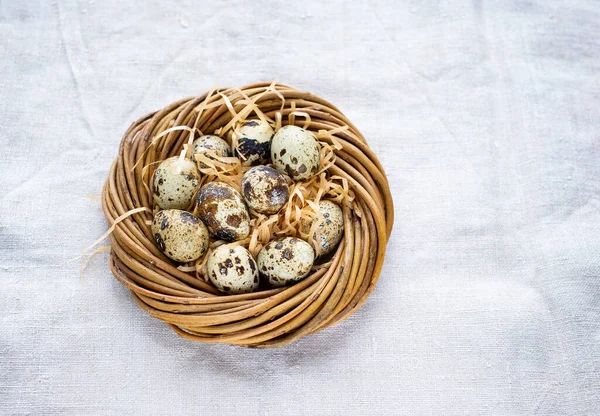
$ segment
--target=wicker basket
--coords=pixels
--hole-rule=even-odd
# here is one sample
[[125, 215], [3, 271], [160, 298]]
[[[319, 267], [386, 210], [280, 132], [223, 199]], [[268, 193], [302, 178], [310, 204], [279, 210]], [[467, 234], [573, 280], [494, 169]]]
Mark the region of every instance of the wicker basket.
[[[130, 290], [140, 307], [154, 317], [166, 322], [180, 336], [194, 341], [226, 343], [251, 347], [277, 347], [291, 343], [308, 334], [340, 322], [359, 308], [373, 290], [382, 267], [386, 246], [393, 224], [393, 204], [386, 176], [380, 163], [362, 135], [336, 107], [315, 95], [276, 83], [257, 83], [238, 89], [225, 89], [178, 101], [133, 123], [126, 133], [103, 190], [102, 201], [105, 216], [114, 229], [110, 236], [111, 250], [110, 263], [112, 272], [121, 283]], [[335, 137], [320, 137], [322, 141], [336, 142], [335, 162], [329, 169], [330, 174], [345, 177], [354, 195], [353, 204], [344, 204], [345, 230], [343, 239], [327, 267], [315, 269], [306, 279], [290, 287], [237, 295], [224, 295], [194, 273], [183, 271], [155, 246], [150, 228], [152, 201], [148, 188], [150, 175], [142, 168], [179, 153], [191, 134], [189, 130], [173, 130], [163, 135], [160, 141], [152, 142], [154, 138], [173, 126], [196, 126], [201, 131], [210, 133], [230, 122], [234, 114], [245, 106], [250, 98], [267, 117], [303, 126], [304, 120], [289, 115], [302, 111], [310, 116], [308, 129], [314, 132], [336, 129]]]

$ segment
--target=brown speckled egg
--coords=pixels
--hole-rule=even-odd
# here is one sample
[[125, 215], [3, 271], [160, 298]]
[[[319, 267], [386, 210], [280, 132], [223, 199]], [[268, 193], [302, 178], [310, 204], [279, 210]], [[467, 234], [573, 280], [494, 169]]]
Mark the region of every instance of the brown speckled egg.
[[198, 193], [196, 200], [198, 207], [198, 215], [206, 225], [210, 233], [217, 238], [227, 241], [232, 241], [244, 239], [249, 235], [250, 229], [250, 220], [247, 208], [242, 199], [240, 193], [231, 186], [222, 182], [212, 182], [203, 186]]
[[245, 173], [242, 179], [242, 193], [246, 202], [251, 209], [259, 213], [271, 215], [278, 212], [284, 205], [287, 201], [289, 196], [289, 187], [285, 177], [275, 169], [265, 166], [258, 166], [252, 168]]
[[[230, 149], [229, 145], [225, 140], [218, 136], [214, 135], [204, 135], [194, 140], [192, 150], [193, 158], [196, 162], [199, 169], [203, 169], [207, 168], [207, 165], [197, 160], [196, 157], [197, 154], [204, 154], [208, 150], [210, 150], [220, 157], [226, 157], [230, 156]], [[207, 154], [206, 156], [210, 158]]]
[[[321, 256], [332, 252], [336, 247], [342, 238], [344, 230], [344, 221], [343, 212], [339, 205], [334, 202], [327, 200], [321, 200], [318, 205], [320, 211], [323, 217], [319, 225], [320, 242]], [[308, 234], [309, 230], [315, 220], [311, 221], [302, 222], [303, 231]]]
[[308, 179], [318, 172], [320, 164], [320, 156], [318, 143], [314, 135], [309, 131], [294, 125], [289, 125], [280, 128], [274, 136], [271, 143], [271, 158], [274, 165], [280, 172], [286, 174], [295, 180], [304, 180]]
[[294, 283], [306, 277], [310, 271], [315, 259], [314, 252], [311, 246], [306, 242], [300, 239], [292, 237], [286, 237], [269, 242], [258, 254], [257, 261], [259, 272], [266, 277], [272, 286], [279, 287]]
[[152, 184], [152, 189], [155, 203], [162, 209], [187, 209], [191, 205], [197, 190], [200, 179], [200, 174], [195, 164], [188, 159], [181, 159], [177, 156], [164, 160], [158, 167], [154, 173]]
[[206, 251], [209, 244], [209, 238], [208, 231], [206, 227], [199, 218], [185, 211], [173, 209], [159, 211], [155, 216], [151, 227], [155, 242], [161, 251], [170, 258], [178, 262], [189, 262], [199, 259]]
[[256, 263], [250, 252], [242, 246], [231, 244], [225, 244], [215, 249], [209, 256], [207, 263], [207, 269], [208, 277], [218, 290], [232, 294], [250, 293], [257, 289], [259, 285], [259, 277]]
[[237, 155], [244, 166], [251, 166], [267, 162], [269, 157], [271, 141], [274, 132], [272, 128], [267, 122], [260, 120], [250, 120], [241, 125], [238, 131], [239, 135], [238, 140]]

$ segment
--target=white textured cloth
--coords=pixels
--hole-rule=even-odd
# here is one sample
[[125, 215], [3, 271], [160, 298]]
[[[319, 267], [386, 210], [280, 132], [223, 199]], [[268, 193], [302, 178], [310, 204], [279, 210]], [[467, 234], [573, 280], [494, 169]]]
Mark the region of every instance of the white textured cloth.
[[[596, 1], [384, 1], [371, 3], [331, 1], [111, 1], [89, 0], [17, 1], [0, 2], [0, 366], [0, 414], [48, 415], [165, 414], [247, 415], [599, 415], [600, 411], [600, 10]], [[365, 306], [343, 323], [276, 351], [190, 343], [137, 308], [128, 291], [110, 275], [107, 254], [95, 256], [80, 279], [78, 262], [67, 263], [107, 229], [100, 204], [84, 195], [99, 194], [122, 135], [132, 121], [181, 97], [199, 94], [215, 85], [234, 86], [272, 79], [315, 93], [338, 105], [366, 136], [388, 172], [396, 206], [396, 222], [381, 280]]]

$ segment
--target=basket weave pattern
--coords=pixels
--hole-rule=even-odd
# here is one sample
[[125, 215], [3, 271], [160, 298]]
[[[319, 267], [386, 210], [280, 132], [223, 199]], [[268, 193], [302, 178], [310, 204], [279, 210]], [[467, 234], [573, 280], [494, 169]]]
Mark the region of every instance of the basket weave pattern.
[[[361, 134], [336, 107], [315, 95], [278, 84], [258, 83], [238, 89], [219, 89], [220, 93], [228, 97], [234, 111], [240, 111], [245, 105], [244, 96], [253, 100], [264, 115], [274, 120], [279, 112], [285, 125], [290, 121], [289, 114], [298, 111], [311, 115], [308, 129], [314, 132], [348, 126], [336, 134], [336, 161], [329, 169], [330, 174], [346, 178], [355, 197], [352, 203], [343, 204], [344, 220], [344, 237], [327, 268], [318, 268], [302, 281], [290, 287], [237, 295], [224, 295], [193, 273], [182, 271], [155, 246], [148, 221], [152, 219], [152, 196], [148, 190], [152, 175], [144, 171], [143, 167], [179, 154], [191, 133], [185, 130], [173, 130], [151, 146], [152, 139], [174, 126], [198, 127], [206, 135], [232, 121], [233, 113], [220, 94], [206, 94], [180, 100], [133, 123], [125, 134], [103, 190], [102, 201], [105, 216], [111, 226], [120, 217], [137, 208], [146, 207], [150, 210], [132, 214], [117, 224], [110, 236], [111, 249], [110, 266], [115, 277], [130, 290], [139, 306], [152, 316], [165, 322], [182, 337], [200, 342], [216, 342], [255, 347], [277, 347], [291, 343], [306, 335], [335, 324], [349, 316], [362, 305], [374, 288], [383, 264], [386, 246], [393, 224], [393, 204], [386, 176], [381, 165]], [[304, 120], [291, 117], [293, 123], [304, 127]], [[198, 109], [202, 102], [206, 104], [198, 121]], [[320, 137], [322, 141], [333, 143], [332, 138]]]

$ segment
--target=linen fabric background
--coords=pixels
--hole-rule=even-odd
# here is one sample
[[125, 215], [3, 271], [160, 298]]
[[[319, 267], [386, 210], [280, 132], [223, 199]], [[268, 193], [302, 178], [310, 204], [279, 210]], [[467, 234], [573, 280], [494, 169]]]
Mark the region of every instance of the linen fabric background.
[[[600, 8], [597, 1], [572, 0], [319, 2], [235, 1], [116, 1], [84, 0], [16, 1], [0, 1], [0, 370], [0, 414], [91, 415], [169, 414], [330, 415], [600, 415], [600, 105]], [[334, 103], [359, 127], [387, 170], [395, 202], [396, 220], [380, 282], [362, 309], [341, 324], [276, 351], [191, 343], [176, 336], [167, 326], [143, 313], [109, 272], [107, 253], [94, 257], [80, 278], [78, 261], [68, 263], [107, 229], [100, 205], [85, 194], [99, 195], [123, 133], [134, 120], [179, 98], [199, 94], [214, 86], [237, 86], [272, 79], [318, 94]]]

